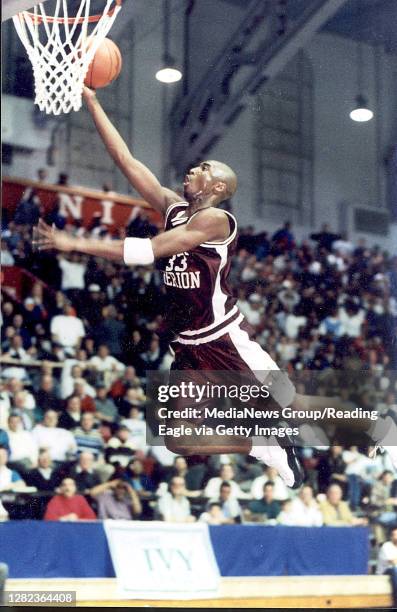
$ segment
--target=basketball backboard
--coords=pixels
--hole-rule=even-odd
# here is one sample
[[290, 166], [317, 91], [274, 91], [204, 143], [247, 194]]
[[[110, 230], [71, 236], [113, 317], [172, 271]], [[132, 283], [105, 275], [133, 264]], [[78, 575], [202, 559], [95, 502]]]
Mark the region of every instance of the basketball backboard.
[[[2, 0], [2, 21], [9, 19], [14, 15], [21, 11], [30, 9], [33, 6], [38, 3], [33, 0]], [[41, 0], [44, 2], [47, 0]]]

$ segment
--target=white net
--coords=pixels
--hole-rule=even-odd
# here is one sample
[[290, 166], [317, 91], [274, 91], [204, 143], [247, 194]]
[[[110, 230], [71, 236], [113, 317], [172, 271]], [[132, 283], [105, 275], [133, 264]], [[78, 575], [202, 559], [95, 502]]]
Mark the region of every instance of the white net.
[[35, 85], [35, 102], [41, 110], [49, 114], [57, 115], [79, 110], [82, 105], [82, 95], [85, 75], [98, 47], [109, 31], [121, 7], [121, 0], [107, 0], [102, 15], [90, 16], [90, 0], [82, 0], [76, 14], [71, 17], [68, 14], [67, 0], [56, 0], [54, 15], [47, 16], [43, 4], [37, 4], [31, 12], [22, 12], [13, 17], [15, 27], [32, 63]]

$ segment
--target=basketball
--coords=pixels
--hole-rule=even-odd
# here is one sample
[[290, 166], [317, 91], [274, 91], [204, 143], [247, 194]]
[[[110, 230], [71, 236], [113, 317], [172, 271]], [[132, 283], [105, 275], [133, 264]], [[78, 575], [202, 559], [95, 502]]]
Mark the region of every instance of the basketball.
[[87, 86], [93, 89], [101, 88], [105, 87], [115, 80], [119, 76], [122, 66], [122, 58], [121, 53], [118, 47], [113, 41], [108, 38], [105, 38], [97, 50], [87, 72], [84, 82]]

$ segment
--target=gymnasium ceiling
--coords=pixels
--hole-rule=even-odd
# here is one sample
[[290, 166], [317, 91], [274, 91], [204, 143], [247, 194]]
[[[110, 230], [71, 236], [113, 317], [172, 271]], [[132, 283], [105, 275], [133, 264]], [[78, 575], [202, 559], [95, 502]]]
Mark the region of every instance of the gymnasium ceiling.
[[[383, 44], [387, 50], [397, 52], [397, 0], [347, 0], [343, 7], [337, 11], [336, 15], [324, 26], [323, 30], [331, 32], [370, 44]], [[287, 15], [294, 20], [302, 11], [307, 0], [286, 0]], [[220, 0], [226, 4], [230, 4], [244, 8], [247, 4], [247, 0]]]

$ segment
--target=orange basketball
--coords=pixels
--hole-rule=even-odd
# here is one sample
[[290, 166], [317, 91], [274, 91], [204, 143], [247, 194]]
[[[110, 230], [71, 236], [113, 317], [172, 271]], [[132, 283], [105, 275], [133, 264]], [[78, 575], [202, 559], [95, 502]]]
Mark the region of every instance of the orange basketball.
[[88, 69], [84, 82], [87, 86], [93, 89], [102, 88], [108, 85], [117, 78], [120, 73], [122, 66], [122, 58], [121, 53], [118, 47], [113, 41], [108, 38], [105, 38], [98, 48]]

